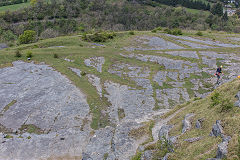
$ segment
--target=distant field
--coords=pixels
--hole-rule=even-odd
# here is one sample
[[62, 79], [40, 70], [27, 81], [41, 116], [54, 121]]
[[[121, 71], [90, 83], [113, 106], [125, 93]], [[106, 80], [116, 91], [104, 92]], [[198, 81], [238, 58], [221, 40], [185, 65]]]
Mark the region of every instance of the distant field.
[[14, 11], [24, 7], [26, 7], [30, 5], [30, 2], [26, 3], [24, 3], [12, 5], [0, 7], [0, 12], [4, 12], [8, 10], [10, 11]]
[[207, 15], [211, 14], [210, 13], [209, 11], [204, 11], [195, 9], [185, 8], [188, 12], [193, 13], [193, 14], [202, 12]]

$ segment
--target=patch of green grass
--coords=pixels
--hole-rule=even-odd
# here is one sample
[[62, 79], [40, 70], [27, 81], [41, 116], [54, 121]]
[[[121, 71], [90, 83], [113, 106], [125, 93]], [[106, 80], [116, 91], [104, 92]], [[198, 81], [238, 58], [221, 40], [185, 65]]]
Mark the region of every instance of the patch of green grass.
[[42, 130], [36, 126], [32, 124], [25, 125], [25, 124], [21, 126], [22, 127], [18, 129], [23, 133], [25, 132], [29, 133], [42, 134], [44, 133], [43, 130]]
[[10, 107], [14, 105], [17, 101], [16, 100], [12, 100], [9, 104], [5, 106], [1, 112], [1, 116], [2, 115], [8, 110], [9, 110]]
[[8, 134], [3, 138], [9, 139], [14, 137]]
[[137, 152], [136, 155], [131, 158], [131, 160], [141, 160], [141, 158], [142, 152]]
[[120, 121], [122, 119], [126, 116], [125, 115], [124, 109], [120, 108], [118, 108], [118, 115]]
[[103, 159], [103, 160], [107, 160], [107, 159], [109, 155], [108, 153], [105, 153]]

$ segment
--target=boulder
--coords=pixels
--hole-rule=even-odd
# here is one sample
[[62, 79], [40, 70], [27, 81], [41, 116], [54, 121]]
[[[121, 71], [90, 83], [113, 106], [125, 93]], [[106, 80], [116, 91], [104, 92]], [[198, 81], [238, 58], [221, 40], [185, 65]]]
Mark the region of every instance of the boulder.
[[202, 139], [204, 137], [193, 137], [195, 138], [190, 138], [183, 140], [191, 143], [198, 141]]
[[202, 123], [204, 120], [202, 117], [200, 120], [199, 118], [196, 122], [196, 123], [195, 127], [199, 129], [202, 127]]
[[144, 153], [142, 155], [140, 160], [149, 160], [153, 159], [153, 155], [152, 157], [153, 153], [153, 151], [149, 150], [148, 150], [144, 151]]
[[168, 141], [169, 139], [169, 135], [168, 134], [170, 130], [173, 126], [169, 125], [163, 125], [160, 130], [158, 136], [160, 141], [161, 140], [164, 141], [162, 140], [167, 140]]
[[217, 158], [221, 159], [226, 157], [228, 152], [228, 144], [231, 138], [230, 136], [224, 136], [223, 139], [222, 144], [221, 142], [218, 146], [217, 154], [216, 158]]
[[4, 43], [0, 43], [0, 50], [6, 48], [8, 48], [8, 45]]
[[221, 121], [219, 119], [218, 121], [217, 119], [216, 124], [213, 125], [212, 130], [210, 134], [210, 136], [216, 136], [214, 137], [221, 136], [223, 135], [223, 129], [221, 125]]
[[190, 123], [191, 118], [196, 114], [187, 114], [182, 122], [183, 124], [182, 134], [183, 133], [187, 132], [186, 131], [191, 129], [191, 121]]

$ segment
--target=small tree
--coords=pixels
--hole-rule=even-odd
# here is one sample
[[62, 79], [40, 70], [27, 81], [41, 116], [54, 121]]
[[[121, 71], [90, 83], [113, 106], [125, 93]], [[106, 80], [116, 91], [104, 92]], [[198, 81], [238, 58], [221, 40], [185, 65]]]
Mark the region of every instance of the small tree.
[[26, 44], [31, 43], [36, 41], [36, 32], [31, 30], [25, 30], [23, 34], [19, 36], [19, 43], [22, 44]]
[[27, 58], [31, 58], [32, 56], [32, 52], [31, 51], [27, 51], [26, 56]]
[[196, 34], [196, 35], [201, 36], [203, 36], [203, 33], [200, 31], [199, 30]]
[[15, 57], [20, 58], [22, 56], [19, 50], [18, 49], [15, 53]]
[[55, 53], [53, 56], [55, 57], [53, 58], [59, 58], [58, 54]]

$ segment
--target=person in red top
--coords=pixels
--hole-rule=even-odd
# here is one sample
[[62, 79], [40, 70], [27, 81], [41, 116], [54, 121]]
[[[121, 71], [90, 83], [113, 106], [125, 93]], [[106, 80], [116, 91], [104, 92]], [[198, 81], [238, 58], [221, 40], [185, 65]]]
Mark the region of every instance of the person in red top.
[[215, 74], [217, 77], [217, 83], [219, 86], [220, 82], [220, 77], [222, 73], [222, 66], [218, 67]]

